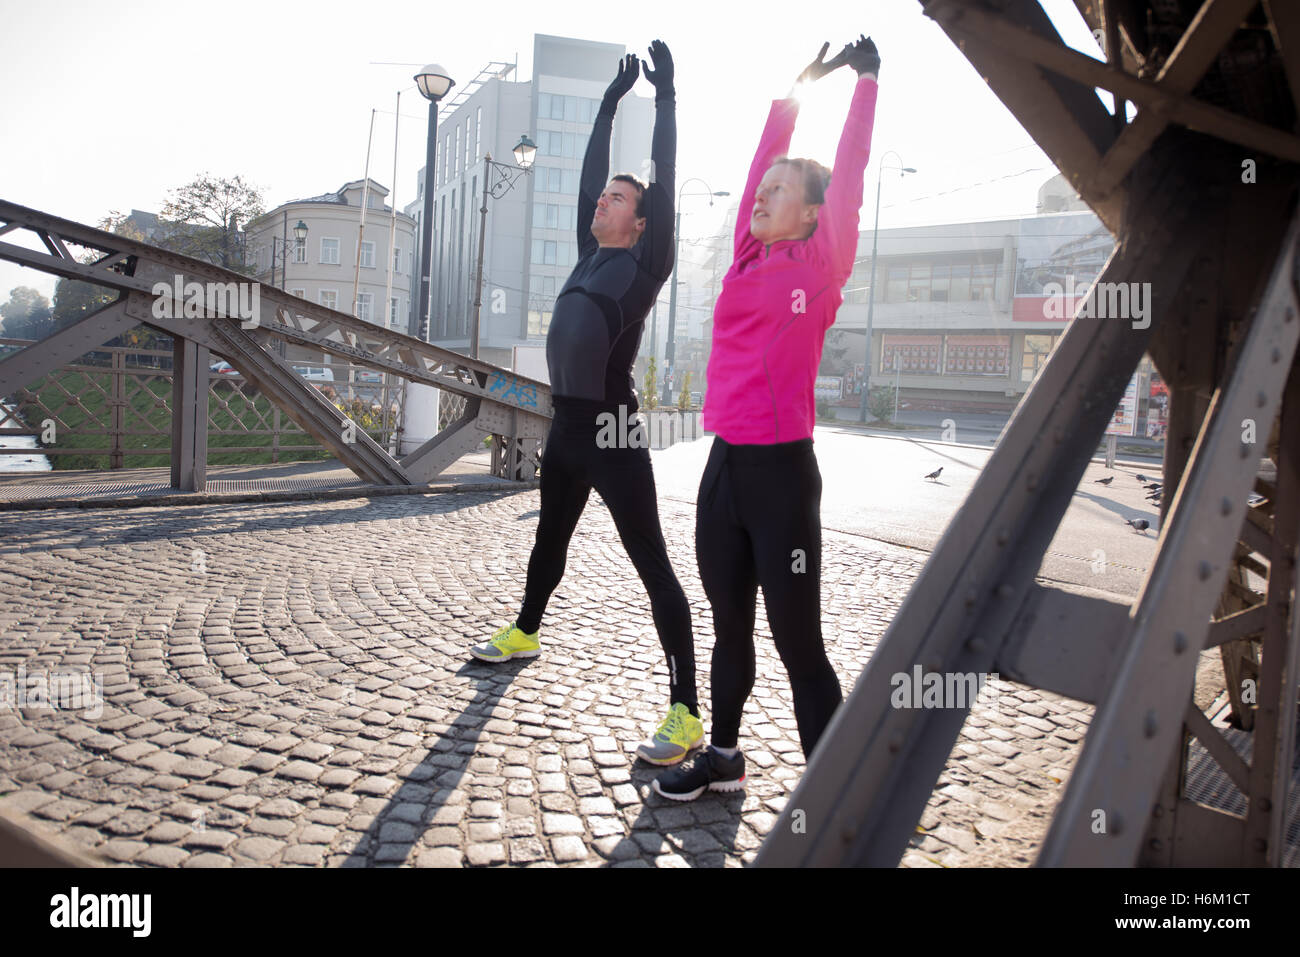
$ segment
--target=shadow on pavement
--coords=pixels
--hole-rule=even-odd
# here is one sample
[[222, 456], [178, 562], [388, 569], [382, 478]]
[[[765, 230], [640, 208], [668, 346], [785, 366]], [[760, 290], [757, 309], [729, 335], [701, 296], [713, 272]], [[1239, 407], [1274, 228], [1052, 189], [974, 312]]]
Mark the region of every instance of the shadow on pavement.
[[347, 867], [398, 866], [406, 861], [426, 830], [434, 827], [458, 825], [465, 811], [448, 809], [447, 800], [456, 789], [477, 749], [493, 710], [505, 695], [511, 683], [535, 659], [519, 659], [496, 664], [467, 661], [455, 672], [455, 677], [468, 680], [475, 686], [474, 696], [437, 739], [425, 757], [392, 794], [342, 866]]

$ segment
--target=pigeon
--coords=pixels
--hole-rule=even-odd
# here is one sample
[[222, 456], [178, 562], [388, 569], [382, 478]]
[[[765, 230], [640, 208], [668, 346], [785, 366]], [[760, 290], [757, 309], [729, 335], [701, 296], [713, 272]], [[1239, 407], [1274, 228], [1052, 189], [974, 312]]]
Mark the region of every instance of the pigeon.
[[1138, 474], [1134, 477], [1141, 483], [1145, 483], [1149, 481], [1148, 477], [1142, 474]]
[[1151, 526], [1148, 521], [1144, 519], [1140, 519], [1136, 520], [1126, 520], [1127, 523], [1139, 532], [1143, 532]]
[[1152, 483], [1145, 486], [1148, 492], [1159, 491], [1162, 489], [1162, 483]]
[[942, 471], [944, 467], [940, 467], [940, 468], [931, 473], [930, 473], [923, 477], [923, 478], [932, 480], [936, 480]]
[[1099, 480], [1095, 480], [1095, 484], [1099, 484], [1108, 485], [1113, 481], [1113, 475]]

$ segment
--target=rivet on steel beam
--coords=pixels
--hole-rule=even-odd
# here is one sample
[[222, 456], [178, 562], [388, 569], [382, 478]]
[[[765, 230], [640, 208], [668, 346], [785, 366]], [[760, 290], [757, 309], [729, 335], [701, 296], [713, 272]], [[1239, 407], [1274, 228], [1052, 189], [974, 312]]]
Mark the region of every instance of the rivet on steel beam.
[[1221, 499], [1220, 507], [1222, 515], [1226, 516], [1230, 514], [1233, 506], [1231, 500], [1226, 497]]
[[1162, 850], [1163, 845], [1160, 839], [1156, 838], [1152, 838], [1149, 844], [1151, 850], [1158, 852]]
[[1006, 600], [1011, 598], [1015, 594], [1015, 589], [1009, 584], [1003, 584], [998, 587], [997, 593], [999, 598]]
[[983, 638], [975, 637], [968, 640], [967, 647], [974, 652], [979, 653], [985, 650], [986, 644]]
[[1158, 803], [1153, 807], [1152, 816], [1156, 818], [1161, 818], [1164, 814], [1164, 810], [1163, 806]]
[[1258, 799], [1258, 806], [1261, 811], [1266, 812], [1271, 811], [1271, 800], [1267, 797], [1262, 797]]
[[1110, 827], [1109, 832], [1113, 835], [1117, 836], [1123, 833], [1124, 829], [1124, 821], [1118, 811], [1112, 811], [1110, 815]]
[[[1178, 375], [1182, 377], [1187, 375], [1187, 366], [1184, 364], [1180, 364], [1178, 367]], [[1185, 328], [1189, 325], [1184, 322], [1184, 326]]]
[[1175, 633], [1173, 641], [1174, 650], [1176, 654], [1180, 654], [1184, 652], [1188, 645], [1187, 635], [1180, 631]]
[[1056, 428], [1053, 433], [1053, 439], [1054, 443], [1058, 444], [1062, 442], [1064, 437], [1063, 429], [1059, 428]]
[[1251, 453], [1251, 446], [1243, 442], [1240, 447], [1240, 457], [1244, 459], [1249, 457]]
[[841, 833], [841, 839], [843, 843], [848, 844], [852, 842], [856, 836], [856, 827], [853, 825], [847, 825]]
[[1154, 710], [1149, 710], [1146, 714], [1144, 720], [1144, 735], [1148, 738], [1154, 737], [1158, 729], [1158, 724]]
[[1199, 578], [1204, 581], [1210, 577], [1212, 570], [1212, 568], [1209, 562], [1203, 560], [1198, 563], [1197, 571]]
[[1005, 545], [1009, 539], [1009, 531], [1004, 528], [998, 531], [996, 539], [998, 545]]
[[1272, 362], [1275, 363], [1279, 362], [1281, 358], [1281, 351], [1275, 347], [1272, 351], [1270, 357]]
[[968, 589], [965, 596], [965, 602], [967, 606], [973, 605], [978, 599], [978, 593], [977, 589], [972, 587], [973, 588]]
[[896, 736], [890, 739], [888, 743], [888, 749], [891, 754], [897, 754], [901, 749], [901, 740]]
[[1267, 851], [1267, 841], [1263, 838], [1257, 838], [1254, 844], [1255, 850], [1261, 853]]
[[1267, 397], [1265, 393], [1261, 391], [1257, 395], [1257, 407], [1262, 408], [1266, 405], [1267, 401]]
[[1027, 478], [1027, 489], [1034, 490], [1038, 487], [1039, 480], [1037, 475], [1031, 473]]
[[1285, 321], [1290, 322], [1294, 320], [1295, 316], [1295, 312], [1292, 307], [1288, 307], [1285, 311]]

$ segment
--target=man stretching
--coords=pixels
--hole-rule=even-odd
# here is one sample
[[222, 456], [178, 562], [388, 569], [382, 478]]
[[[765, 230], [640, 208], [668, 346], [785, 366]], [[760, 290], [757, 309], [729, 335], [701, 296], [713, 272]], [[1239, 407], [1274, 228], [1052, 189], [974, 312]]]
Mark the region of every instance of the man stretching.
[[494, 662], [540, 655], [539, 626], [548, 599], [563, 577], [569, 541], [593, 487], [608, 506], [622, 541], [648, 593], [654, 621], [667, 659], [670, 686], [668, 715], [654, 736], [638, 748], [637, 755], [654, 764], [676, 764], [704, 740], [699, 718], [689, 606], [670, 564], [658, 517], [653, 471], [643, 429], [610, 438], [609, 422], [630, 423], [638, 407], [631, 371], [648, 313], [672, 270], [676, 128], [672, 57], [666, 45], [657, 40], [648, 48], [654, 67], [644, 71], [656, 90], [650, 183], [621, 172], [607, 182], [612, 124], [618, 102], [635, 84], [642, 66], [635, 55], [625, 57], [604, 97], [585, 153], [577, 211], [578, 261], [557, 298], [547, 338], [547, 359], [555, 412], [541, 462], [541, 510], [522, 606], [516, 621], [498, 630], [488, 644], [471, 649], [477, 659]]

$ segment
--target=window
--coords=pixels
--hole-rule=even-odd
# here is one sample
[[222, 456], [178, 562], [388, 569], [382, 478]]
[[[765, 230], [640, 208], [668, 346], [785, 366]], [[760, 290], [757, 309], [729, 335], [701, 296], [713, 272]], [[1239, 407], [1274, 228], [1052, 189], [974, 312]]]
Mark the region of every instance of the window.
[[907, 283], [909, 270], [906, 266], [900, 267], [892, 266], [884, 270], [886, 277], [886, 293], [885, 302], [898, 303], [907, 302]]
[[321, 305], [331, 309], [337, 309], [337, 290], [321, 290], [319, 294], [319, 301]]
[[336, 238], [322, 238], [320, 248], [320, 264], [340, 264], [340, 241]]
[[970, 299], [974, 300], [991, 301], [994, 297], [997, 269], [995, 265], [987, 264], [972, 266], [971, 293]]
[[460, 133], [460, 126], [454, 128], [454, 144], [452, 158], [452, 176], [458, 175], [460, 168], [460, 152], [461, 148]]
[[893, 373], [897, 362], [899, 374], [938, 375], [941, 370], [942, 337], [938, 335], [901, 335], [887, 334], [882, 337], [881, 356], [877, 373]]
[[301, 288], [295, 288], [290, 290], [290, 294], [298, 298], [306, 299], [306, 290]]
[[547, 93], [539, 93], [538, 98], [538, 106], [537, 115], [539, 119], [544, 119], [549, 118], [551, 107], [551, 95]]
[[374, 268], [375, 264], [375, 243], [372, 241], [365, 241], [361, 242], [359, 265], [368, 268]]
[[551, 95], [551, 104], [550, 119], [562, 120], [564, 117], [566, 97], [558, 95]]
[[292, 262], [299, 264], [306, 264], [306, 245], [305, 241], [299, 242], [295, 241], [293, 248]]
[[445, 137], [442, 152], [442, 181], [444, 185], [447, 182], [450, 174], [450, 160], [452, 139], [450, 131]]
[[395, 297], [390, 298], [389, 321], [390, 327], [396, 327], [398, 323], [399, 307], [399, 299]]
[[357, 301], [357, 310], [356, 317], [367, 322], [372, 321], [372, 295], [368, 293], [359, 293]]
[[577, 122], [578, 114], [578, 98], [570, 96], [564, 97], [564, 120], [571, 122]]
[[1055, 337], [1051, 335], [1044, 335], [1026, 334], [1022, 356], [1021, 378], [1022, 382], [1028, 383], [1033, 381], [1046, 363], [1054, 345]]
[[394, 274], [401, 274], [402, 270], [401, 264], [402, 251], [401, 247], [395, 247], [393, 250], [393, 270]]
[[577, 195], [579, 188], [579, 171], [575, 169], [567, 169], [562, 171], [562, 177], [561, 188], [556, 191], [571, 195]]
[[472, 164], [475, 156], [474, 151], [474, 146], [472, 140], [473, 131], [472, 118], [467, 116], [465, 126], [465, 169], [468, 170]]
[[913, 265], [910, 270], [910, 276], [907, 294], [907, 302], [930, 302], [930, 291], [931, 269], [930, 265]]
[[959, 375], [1007, 376], [1009, 371], [1010, 342], [1007, 336], [950, 335], [946, 337], [944, 373]]

